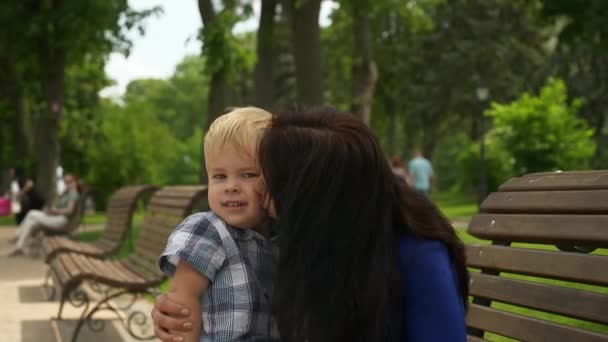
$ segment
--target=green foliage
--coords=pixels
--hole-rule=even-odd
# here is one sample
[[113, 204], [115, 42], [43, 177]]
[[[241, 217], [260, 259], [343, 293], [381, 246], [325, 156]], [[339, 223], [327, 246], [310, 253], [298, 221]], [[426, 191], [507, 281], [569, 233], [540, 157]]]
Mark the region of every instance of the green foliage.
[[96, 202], [99, 209], [103, 209], [108, 196], [119, 187], [130, 184], [149, 183], [158, 185], [173, 184], [194, 184], [198, 182], [201, 156], [202, 128], [206, 119], [204, 98], [199, 95], [207, 90], [207, 77], [203, 71], [204, 59], [194, 56], [187, 56], [176, 68], [175, 72], [168, 80], [156, 79], [144, 79], [132, 81], [128, 86], [121, 106], [104, 99], [99, 103], [91, 99], [89, 111], [77, 110], [67, 110], [62, 139], [64, 151], [62, 158], [65, 168], [83, 175], [88, 186], [96, 189]]
[[[86, 183], [96, 189], [96, 197], [98, 208], [104, 208], [108, 196], [117, 188], [130, 184], [137, 184], [148, 183], [160, 185], [166, 184], [170, 181], [169, 171], [184, 158], [179, 152], [183, 150], [182, 143], [173, 136], [169, 128], [161, 123], [158, 119], [141, 107], [137, 106], [129, 107], [120, 107], [105, 101], [102, 106], [102, 116], [97, 140], [92, 144], [87, 152], [89, 169], [85, 176]], [[196, 174], [196, 169], [189, 172]], [[178, 171], [188, 171], [182, 169]]]
[[205, 59], [205, 71], [209, 76], [221, 70], [225, 72], [229, 82], [233, 83], [237, 78], [239, 71], [245, 67], [252, 68], [254, 61], [251, 57], [251, 50], [232, 34], [232, 30], [235, 24], [241, 20], [246, 19], [251, 13], [249, 5], [245, 3], [245, 10], [239, 12], [235, 5], [231, 1], [226, 3], [223, 9], [216, 14], [211, 25], [204, 25], [200, 32], [199, 37], [203, 45], [202, 55]]
[[521, 174], [530, 172], [554, 170], [572, 170], [588, 168], [590, 159], [594, 154], [595, 144], [592, 140], [592, 132], [584, 121], [576, 117], [581, 100], [576, 100], [571, 103], [567, 101], [566, 87], [562, 81], [557, 79], [550, 79], [538, 96], [532, 96], [526, 93], [519, 99], [509, 104], [503, 105], [495, 103], [487, 114], [494, 119], [494, 129], [492, 133], [496, 138], [513, 156], [515, 160], [515, 172]]
[[471, 142], [468, 136], [464, 132], [460, 132], [445, 138], [439, 143], [433, 156], [432, 163], [435, 173], [435, 184], [439, 191], [443, 192], [455, 190], [460, 192], [462, 183], [461, 180], [469, 177], [469, 174], [463, 172], [463, 168], [460, 167], [459, 160], [464, 151], [469, 151], [471, 146]]
[[543, 0], [543, 13], [546, 17], [553, 18], [558, 18], [563, 17], [567, 18], [567, 24], [561, 33], [561, 37], [566, 40], [575, 41], [580, 39], [597, 42], [598, 44], [605, 52], [608, 47], [605, 39], [608, 34], [608, 2], [601, 0]]
[[[485, 141], [485, 168], [486, 172], [487, 188], [489, 192], [496, 191], [500, 185], [515, 175], [514, 169], [515, 161], [510, 152], [503, 146], [499, 140], [489, 135]], [[479, 142], [472, 143], [460, 153], [458, 160], [460, 164], [460, 190], [470, 193], [475, 192], [479, 184], [480, 157], [479, 148]]]

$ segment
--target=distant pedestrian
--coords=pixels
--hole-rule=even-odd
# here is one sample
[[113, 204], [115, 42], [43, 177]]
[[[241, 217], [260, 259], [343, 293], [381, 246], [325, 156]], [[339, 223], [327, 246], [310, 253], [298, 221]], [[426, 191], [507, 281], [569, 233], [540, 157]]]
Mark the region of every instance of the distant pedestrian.
[[408, 165], [410, 180], [410, 184], [415, 191], [426, 196], [429, 194], [431, 186], [431, 179], [434, 174], [432, 166], [430, 161], [424, 157], [420, 150], [416, 150], [414, 153], [414, 158], [410, 161]]

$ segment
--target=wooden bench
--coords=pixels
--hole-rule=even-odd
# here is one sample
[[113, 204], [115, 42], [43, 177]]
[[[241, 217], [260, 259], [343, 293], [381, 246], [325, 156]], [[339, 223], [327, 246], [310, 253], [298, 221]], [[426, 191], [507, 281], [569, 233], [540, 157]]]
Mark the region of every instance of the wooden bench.
[[[154, 336], [139, 336], [132, 325], [144, 324], [148, 314], [135, 310], [125, 318], [120, 314], [121, 309], [127, 310], [139, 296], [146, 294], [155, 294], [158, 286], [167, 278], [158, 268], [158, 258], [164, 249], [169, 235], [180, 221], [192, 211], [194, 205], [206, 195], [206, 186], [173, 186], [160, 189], [152, 197], [146, 211], [134, 252], [124, 260], [105, 260], [77, 253], [61, 253], [51, 260], [49, 266], [54, 285], [60, 296], [60, 304], [57, 319], [62, 319], [61, 315], [66, 300], [76, 307], [85, 306], [71, 340], [75, 342], [81, 329], [86, 322], [93, 329], [93, 315], [100, 310], [114, 312], [118, 315], [122, 323], [131, 335], [136, 336], [140, 339], [152, 338]], [[117, 308], [110, 300], [123, 295], [132, 295], [132, 302], [124, 308]], [[90, 308], [91, 300], [88, 292], [80, 286], [85, 282], [102, 298]]]
[[[474, 216], [468, 228], [468, 233], [478, 238], [492, 241], [491, 245], [467, 245], [467, 265], [482, 272], [471, 272], [470, 293], [473, 298], [467, 317], [468, 341], [485, 341], [488, 332], [522, 341], [608, 341], [608, 250], [585, 254], [597, 248], [608, 248], [608, 171], [589, 171], [583, 172], [539, 173], [527, 175], [509, 180], [483, 202], [479, 214]], [[543, 319], [513, 312], [511, 308], [526, 308], [541, 312]], [[578, 319], [576, 326], [564, 323], [564, 317]], [[553, 246], [557, 246], [567, 251], [559, 250]], [[532, 246], [519, 243], [537, 244]], [[545, 245], [542, 250], [537, 245]]]
[[107, 207], [106, 213], [107, 217], [104, 232], [101, 238], [96, 241], [91, 243], [81, 242], [65, 237], [51, 237], [47, 238], [43, 241], [42, 248], [47, 265], [58, 253], [67, 252], [73, 252], [102, 258], [115, 253], [126, 238], [132, 223], [132, 217], [139, 199], [157, 189], [156, 187], [149, 185], [126, 186], [116, 191], [110, 198]]

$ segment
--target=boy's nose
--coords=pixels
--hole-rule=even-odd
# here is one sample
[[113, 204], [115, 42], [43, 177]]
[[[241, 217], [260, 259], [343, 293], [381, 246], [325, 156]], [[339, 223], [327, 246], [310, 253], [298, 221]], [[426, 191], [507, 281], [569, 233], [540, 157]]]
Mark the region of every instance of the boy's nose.
[[225, 192], [228, 193], [235, 193], [239, 191], [239, 189], [237, 185], [235, 184], [228, 184], [226, 188], [225, 187]]

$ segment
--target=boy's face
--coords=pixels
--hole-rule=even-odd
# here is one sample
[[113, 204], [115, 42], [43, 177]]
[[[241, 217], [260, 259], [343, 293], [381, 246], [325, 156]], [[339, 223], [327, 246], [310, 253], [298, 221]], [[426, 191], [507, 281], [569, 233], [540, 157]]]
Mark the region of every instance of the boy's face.
[[262, 207], [261, 196], [264, 192], [260, 169], [255, 160], [246, 154], [236, 150], [231, 146], [226, 146], [207, 158], [206, 163], [208, 178], [208, 197], [211, 210], [227, 223], [237, 228], [250, 229], [258, 227], [262, 224], [265, 218], [265, 213]]

